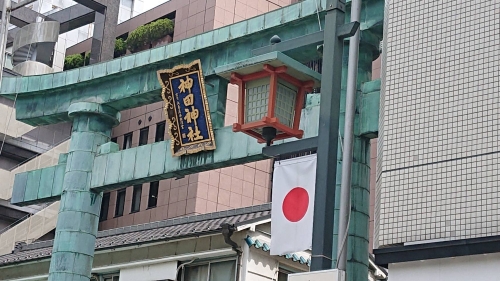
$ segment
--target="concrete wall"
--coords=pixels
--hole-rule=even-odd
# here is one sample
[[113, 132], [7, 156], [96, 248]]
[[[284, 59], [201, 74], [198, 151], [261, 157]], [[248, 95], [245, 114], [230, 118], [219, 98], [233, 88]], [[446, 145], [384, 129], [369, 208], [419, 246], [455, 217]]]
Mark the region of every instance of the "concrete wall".
[[488, 1], [472, 2], [463, 0], [426, 1], [416, 0], [392, 0], [387, 3], [385, 43], [384, 50], [386, 63], [381, 102], [381, 134], [379, 134], [380, 159], [377, 195], [377, 245], [384, 246], [393, 244], [437, 239], [446, 240], [480, 237], [500, 234], [500, 197], [498, 179], [500, 160], [498, 141], [500, 137], [500, 66], [497, 61], [500, 54], [500, 1]]
[[251, 249], [247, 263], [247, 281], [259, 281], [276, 280], [278, 272], [279, 267], [279, 263], [274, 257], [270, 256], [266, 253], [259, 249], [250, 248]]
[[172, 261], [158, 264], [141, 266], [137, 267], [133, 267], [120, 270], [120, 281], [139, 281], [162, 280], [175, 280], [178, 265], [177, 261]]
[[[258, 249], [252, 246], [248, 249], [249, 251], [246, 260], [246, 272], [246, 281], [266, 281], [277, 280], [280, 267], [296, 272], [304, 272], [309, 271], [308, 266], [279, 256], [270, 256], [269, 253], [264, 251], [260, 248]], [[257, 225], [255, 231], [247, 231], [245, 235], [240, 238], [232, 239], [238, 242], [248, 235], [253, 239], [257, 239], [262, 243], [270, 244], [271, 223]], [[295, 253], [300, 256], [307, 257], [310, 255], [310, 251], [305, 251]], [[245, 251], [245, 244], [243, 247], [243, 251]], [[242, 257], [246, 257], [244, 253]], [[237, 233], [240, 235], [243, 233]]]
[[484, 255], [479, 255], [442, 259], [419, 261], [394, 264], [389, 265], [390, 281], [419, 281], [423, 280], [430, 281], [457, 280], [499, 280], [498, 265], [498, 261], [500, 258], [500, 254], [488, 254]]

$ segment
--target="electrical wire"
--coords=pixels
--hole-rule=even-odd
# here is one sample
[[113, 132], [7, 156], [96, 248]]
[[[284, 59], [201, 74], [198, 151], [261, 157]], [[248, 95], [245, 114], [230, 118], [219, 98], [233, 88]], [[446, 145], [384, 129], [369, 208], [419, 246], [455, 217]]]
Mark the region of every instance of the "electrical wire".
[[[342, 239], [342, 246], [339, 251], [339, 249], [336, 249], [340, 252], [338, 252], [336, 261], [336, 265], [335, 268], [338, 268], [339, 259], [341, 255], [343, 252], [344, 246], [347, 241], [348, 236], [348, 232], [350, 224], [351, 212], [349, 211], [347, 225], [347, 231], [346, 231], [344, 236]], [[344, 150], [343, 145], [343, 141], [341, 135], [340, 128], [338, 132], [339, 134], [339, 143], [341, 147], [341, 152], [343, 153]], [[349, 201], [349, 210], [352, 210], [351, 209], [351, 201]]]
[[321, 31], [322, 31], [321, 20], [320, 22], [319, 7], [320, 9], [319, 5], [318, 0], [315, 0], [317, 8], [316, 12], [318, 21], [319, 29]]
[[[336, 266], [334, 267], [338, 268], [339, 260], [341, 255], [342, 255], [345, 244], [347, 241], [349, 230], [351, 214], [351, 212], [349, 211], [347, 225], [347, 231], [346, 231], [342, 241], [342, 246], [339, 251], [339, 249], [336, 249], [340, 252], [338, 252], [336, 262]], [[351, 203], [349, 200], [349, 210], [352, 210], [351, 209]]]
[[176, 278], [177, 280], [177, 276], [180, 270], [184, 268], [184, 266], [185, 266], [194, 262], [197, 258], [193, 258], [191, 261], [184, 263], [178, 266], [176, 272]]

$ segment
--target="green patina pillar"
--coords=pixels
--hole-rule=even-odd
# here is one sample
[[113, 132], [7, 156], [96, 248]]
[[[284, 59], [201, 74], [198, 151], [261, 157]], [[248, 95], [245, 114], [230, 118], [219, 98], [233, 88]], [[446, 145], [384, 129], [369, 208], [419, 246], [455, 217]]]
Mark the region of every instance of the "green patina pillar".
[[98, 150], [99, 146], [109, 141], [112, 127], [119, 123], [120, 115], [114, 109], [94, 103], [86, 102], [78, 102], [70, 105], [68, 112], [73, 121], [73, 126], [69, 151], [67, 157], [67, 161], [60, 207], [49, 273], [49, 281], [73, 280], [89, 280], [93, 259], [102, 197], [102, 193], [96, 193], [90, 190], [91, 175], [94, 158]]
[[[382, 37], [383, 1], [377, 0], [365, 0], [363, 4], [361, 23], [361, 38], [359, 54], [358, 73], [357, 81], [358, 89], [354, 134], [354, 145], [351, 190], [351, 213], [349, 226], [347, 276], [347, 281], [367, 281], [369, 261], [368, 253], [369, 225], [369, 189], [370, 167], [369, 138], [359, 129], [363, 127], [360, 107], [362, 103], [364, 93], [361, 92], [361, 85], [371, 80], [372, 62], [379, 56], [379, 43]], [[342, 149], [339, 144], [336, 184], [336, 197], [334, 219], [334, 231], [333, 252], [337, 253], [338, 228], [342, 165]], [[344, 52], [340, 122], [339, 126], [342, 136], [344, 132], [345, 103], [348, 55], [348, 40], [346, 40]], [[332, 267], [336, 268], [338, 254], [335, 254]], [[375, 118], [378, 120], [378, 116], [371, 116]]]

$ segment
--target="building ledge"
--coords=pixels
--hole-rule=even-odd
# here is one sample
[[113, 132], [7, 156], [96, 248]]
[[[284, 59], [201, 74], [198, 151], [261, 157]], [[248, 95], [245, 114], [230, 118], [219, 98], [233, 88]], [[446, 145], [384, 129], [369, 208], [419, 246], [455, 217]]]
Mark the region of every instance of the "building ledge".
[[492, 236], [488, 237], [474, 238], [441, 242], [437, 242], [403, 246], [398, 246], [379, 249], [374, 249], [375, 260], [376, 264], [387, 268], [388, 264], [422, 260], [457, 257], [462, 256], [483, 254], [500, 252], [500, 236]]

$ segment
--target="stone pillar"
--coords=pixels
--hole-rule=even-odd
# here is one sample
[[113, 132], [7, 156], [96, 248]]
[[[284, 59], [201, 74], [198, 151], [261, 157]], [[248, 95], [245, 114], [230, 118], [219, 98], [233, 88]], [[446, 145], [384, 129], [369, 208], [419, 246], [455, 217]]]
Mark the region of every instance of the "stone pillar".
[[[383, 6], [384, 1], [376, 0], [364, 0], [363, 4], [361, 28], [362, 29], [359, 56], [357, 84], [358, 88], [355, 123], [353, 160], [351, 190], [351, 212], [349, 225], [347, 276], [347, 281], [367, 281], [369, 261], [368, 253], [369, 225], [369, 200], [370, 155], [369, 151], [370, 139], [360, 134], [361, 120], [360, 116], [361, 108], [362, 94], [360, 89], [362, 84], [371, 80], [372, 63], [379, 55], [379, 43], [382, 36]], [[344, 237], [338, 237], [338, 226], [340, 202], [340, 196], [342, 165], [342, 149], [339, 143], [338, 155], [335, 212], [334, 217], [334, 229], [333, 250], [335, 254], [332, 267], [336, 268], [338, 254], [337, 249], [337, 240]], [[342, 136], [344, 132], [346, 87], [348, 56], [348, 40], [346, 40], [344, 51], [340, 119], [339, 126]]]
[[91, 173], [94, 159], [100, 145], [110, 141], [111, 128], [119, 123], [120, 114], [115, 110], [96, 103], [80, 102], [69, 106], [69, 115], [73, 120], [73, 127], [68, 155], [60, 207], [49, 273], [49, 281], [72, 280], [89, 280], [92, 266], [102, 197], [102, 193], [96, 193], [90, 190]]

